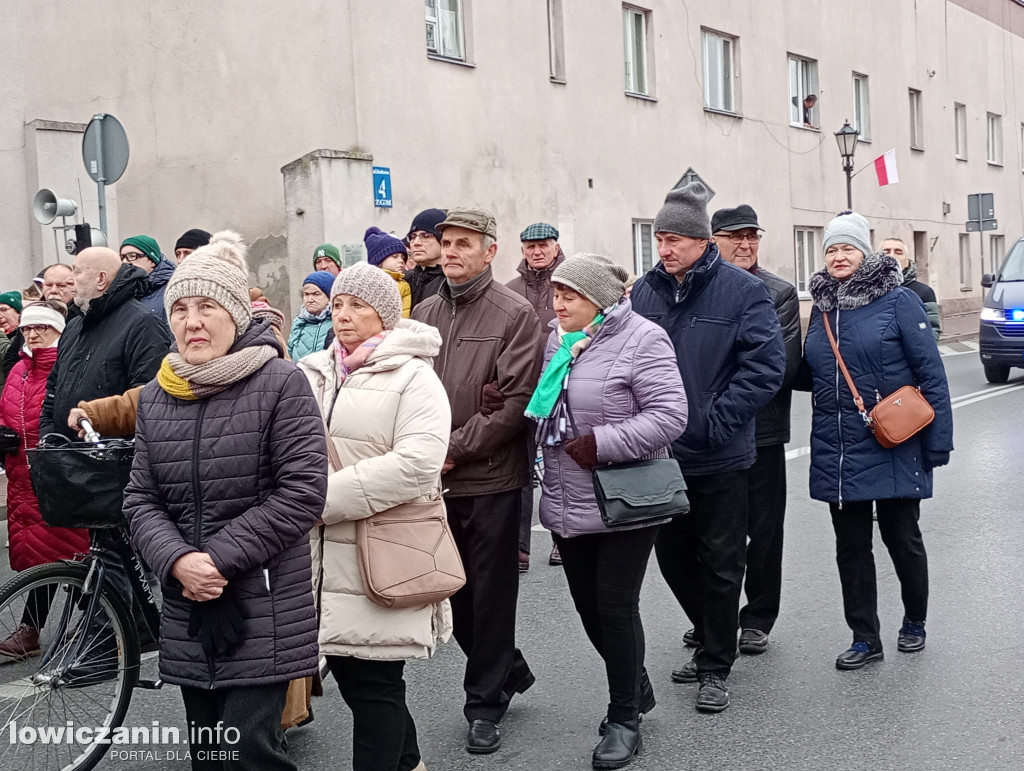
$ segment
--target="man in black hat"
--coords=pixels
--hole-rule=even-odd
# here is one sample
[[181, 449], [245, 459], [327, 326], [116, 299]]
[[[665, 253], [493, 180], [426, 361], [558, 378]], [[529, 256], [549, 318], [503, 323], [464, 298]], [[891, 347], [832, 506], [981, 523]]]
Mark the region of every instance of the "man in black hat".
[[712, 218], [712, 232], [722, 258], [761, 279], [769, 290], [782, 330], [786, 359], [781, 388], [768, 404], [758, 412], [755, 422], [756, 461], [748, 471], [748, 516], [745, 591], [747, 603], [739, 613], [740, 629], [739, 649], [742, 654], [758, 655], [768, 648], [768, 636], [779, 614], [782, 575], [783, 536], [787, 481], [786, 474], [785, 444], [790, 440], [792, 382], [799, 367], [802, 352], [799, 301], [795, 286], [758, 265], [758, 253], [762, 230], [753, 207], [744, 204], [735, 208], [717, 210]]
[[198, 248], [206, 245], [210, 243], [211, 233], [201, 229], [190, 229], [180, 236], [175, 244], [174, 251], [176, 262], [180, 264], [184, 259]]
[[441, 266], [442, 255], [440, 233], [437, 226], [446, 218], [445, 210], [433, 208], [422, 211], [416, 215], [412, 222], [406, 238], [410, 258], [415, 261], [416, 267], [406, 272], [404, 278], [411, 288], [411, 301], [413, 310], [423, 301], [437, 294], [446, 279]]

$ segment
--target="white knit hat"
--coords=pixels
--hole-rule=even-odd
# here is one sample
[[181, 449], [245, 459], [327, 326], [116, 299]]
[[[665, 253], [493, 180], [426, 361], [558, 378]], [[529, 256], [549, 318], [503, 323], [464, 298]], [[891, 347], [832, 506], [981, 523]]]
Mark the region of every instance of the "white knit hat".
[[346, 294], [358, 297], [371, 306], [378, 314], [386, 330], [394, 329], [402, 317], [402, 300], [396, 282], [388, 273], [365, 262], [361, 262], [343, 270], [334, 281], [330, 296], [332, 301], [337, 295]]
[[191, 297], [207, 297], [217, 302], [231, 315], [236, 327], [236, 340], [247, 330], [252, 318], [248, 283], [247, 250], [239, 234], [231, 231], [221, 231], [212, 236], [209, 244], [198, 248], [184, 261], [178, 265], [166, 286], [164, 301], [166, 313], [170, 318], [172, 305], [179, 299]]
[[25, 306], [20, 317], [19, 328], [30, 326], [49, 326], [53, 328], [59, 333], [63, 333], [66, 325], [65, 317], [56, 310], [40, 303]]

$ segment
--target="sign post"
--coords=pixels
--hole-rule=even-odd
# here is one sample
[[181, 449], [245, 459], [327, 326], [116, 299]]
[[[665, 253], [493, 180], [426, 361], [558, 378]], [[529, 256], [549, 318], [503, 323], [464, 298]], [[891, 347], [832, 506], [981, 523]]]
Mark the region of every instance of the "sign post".
[[107, 236], [107, 220], [105, 186], [116, 182], [125, 171], [129, 156], [129, 147], [125, 130], [119, 121], [112, 115], [101, 113], [93, 116], [83, 136], [82, 152], [87, 174], [98, 184], [98, 202], [100, 229]]

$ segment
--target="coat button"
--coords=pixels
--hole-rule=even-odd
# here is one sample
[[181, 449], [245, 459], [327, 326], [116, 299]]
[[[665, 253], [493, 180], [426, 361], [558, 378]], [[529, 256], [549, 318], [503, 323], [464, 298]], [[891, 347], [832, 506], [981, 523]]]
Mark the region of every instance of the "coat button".
[[920, 487], [918, 486], [916, 486], [915, 489], [915, 491], [920, 491]]
[[919, 472], [915, 471], [915, 476], [919, 476]]

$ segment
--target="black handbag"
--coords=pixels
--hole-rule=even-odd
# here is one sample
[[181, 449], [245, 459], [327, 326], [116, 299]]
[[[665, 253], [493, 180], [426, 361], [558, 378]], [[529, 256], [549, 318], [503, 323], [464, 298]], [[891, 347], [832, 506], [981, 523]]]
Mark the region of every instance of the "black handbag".
[[[686, 485], [678, 462], [671, 458], [654, 458], [601, 466], [592, 470], [595, 497], [604, 523], [609, 528], [633, 525], [688, 514], [690, 507], [686, 492]], [[574, 435], [580, 437], [568, 400], [568, 390], [564, 393], [566, 410]]]
[[40, 446], [27, 451], [31, 482], [39, 503], [40, 513], [47, 525], [58, 527], [101, 529], [127, 525], [123, 513], [123, 491], [127, 485], [134, 456], [134, 440], [110, 440], [101, 445], [83, 442], [73, 442], [64, 435], [48, 434]]

